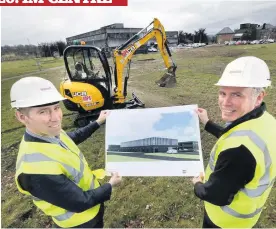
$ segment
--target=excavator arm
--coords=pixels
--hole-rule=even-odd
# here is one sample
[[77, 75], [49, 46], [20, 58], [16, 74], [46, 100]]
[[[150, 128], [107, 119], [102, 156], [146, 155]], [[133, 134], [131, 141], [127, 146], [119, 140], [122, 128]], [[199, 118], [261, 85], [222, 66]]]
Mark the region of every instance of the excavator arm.
[[[127, 84], [128, 76], [124, 78], [124, 69], [126, 65], [130, 63], [133, 55], [138, 48], [147, 43], [150, 39], [155, 38], [161, 55], [163, 59], [165, 65], [167, 69], [167, 73], [165, 73], [161, 79], [155, 82], [161, 87], [172, 87], [176, 84], [175, 74], [176, 66], [171, 57], [171, 53], [167, 44], [167, 40], [165, 30], [163, 26], [158, 19], [154, 18], [153, 22], [150, 23], [147, 27], [143, 29], [123, 44], [114, 50], [114, 61], [115, 67], [114, 72], [115, 82], [116, 86], [114, 92], [115, 103], [123, 103], [127, 94]], [[153, 26], [149, 31], [148, 29], [152, 24]], [[170, 58], [172, 63], [170, 65]]]

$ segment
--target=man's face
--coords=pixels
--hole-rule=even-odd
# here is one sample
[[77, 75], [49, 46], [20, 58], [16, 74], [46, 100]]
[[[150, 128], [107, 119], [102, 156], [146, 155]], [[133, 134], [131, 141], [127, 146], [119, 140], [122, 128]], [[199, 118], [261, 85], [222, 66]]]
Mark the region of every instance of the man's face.
[[41, 135], [52, 137], [57, 136], [60, 134], [62, 121], [62, 111], [59, 104], [54, 104], [56, 105], [52, 105], [41, 107], [37, 107], [29, 108], [27, 113], [23, 112], [24, 113], [20, 113], [18, 110], [16, 115], [19, 121], [23, 123], [27, 128], [29, 130], [34, 133]]
[[258, 96], [254, 96], [253, 90], [252, 88], [236, 87], [221, 87], [219, 91], [219, 101], [218, 99], [220, 109], [221, 111], [222, 120], [229, 122], [235, 121], [237, 119], [250, 112], [256, 107], [260, 105], [263, 99], [264, 94], [263, 92]]

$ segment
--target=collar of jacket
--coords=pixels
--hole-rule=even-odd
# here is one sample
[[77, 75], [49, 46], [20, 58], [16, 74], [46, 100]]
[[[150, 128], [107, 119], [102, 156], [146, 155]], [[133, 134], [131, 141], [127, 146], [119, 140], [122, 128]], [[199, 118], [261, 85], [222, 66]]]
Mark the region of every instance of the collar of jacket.
[[27, 142], [35, 142], [48, 143], [57, 144], [66, 149], [68, 149], [70, 150], [66, 144], [65, 144], [60, 140], [59, 136], [54, 137], [50, 137], [38, 135], [34, 133], [33, 133], [26, 129], [24, 136], [24, 140]]
[[250, 112], [246, 114], [238, 119], [234, 121], [226, 127], [223, 130], [221, 134], [222, 135], [234, 127], [246, 121], [253, 119], [258, 118], [263, 115], [263, 114], [266, 110], [266, 105], [263, 101], [261, 105]]
[[33, 133], [27, 129], [26, 128], [24, 135], [24, 140], [27, 142], [36, 142], [53, 143], [58, 143], [60, 142], [59, 137], [56, 137], [52, 138], [54, 137], [50, 138], [52, 137], [43, 136]]

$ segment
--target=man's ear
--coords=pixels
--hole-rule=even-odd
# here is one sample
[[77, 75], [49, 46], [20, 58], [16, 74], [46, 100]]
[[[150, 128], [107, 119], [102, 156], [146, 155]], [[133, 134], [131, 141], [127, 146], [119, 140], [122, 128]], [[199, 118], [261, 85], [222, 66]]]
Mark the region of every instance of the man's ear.
[[263, 91], [257, 96], [256, 103], [256, 107], [260, 106], [263, 101], [265, 95], [265, 91]]
[[26, 115], [17, 110], [16, 109], [15, 115], [18, 121], [25, 125], [26, 125], [26, 117], [27, 119]]

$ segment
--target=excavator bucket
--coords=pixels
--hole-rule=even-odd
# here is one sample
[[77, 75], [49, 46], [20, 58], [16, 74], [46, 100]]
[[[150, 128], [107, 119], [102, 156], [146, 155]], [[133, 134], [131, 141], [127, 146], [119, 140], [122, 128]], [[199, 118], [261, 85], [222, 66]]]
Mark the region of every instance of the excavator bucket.
[[163, 87], [170, 88], [175, 87], [176, 83], [176, 77], [175, 72], [176, 68], [173, 66], [168, 69], [168, 72], [167, 72], [158, 80], [154, 82], [161, 87]]

